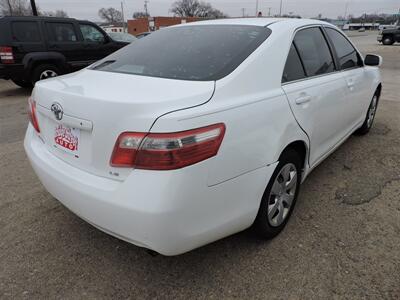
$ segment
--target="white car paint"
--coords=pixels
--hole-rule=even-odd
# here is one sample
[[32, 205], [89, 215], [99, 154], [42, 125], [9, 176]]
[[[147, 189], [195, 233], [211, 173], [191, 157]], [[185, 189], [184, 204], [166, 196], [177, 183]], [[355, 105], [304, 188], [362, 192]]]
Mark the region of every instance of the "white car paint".
[[[305, 26], [333, 26], [323, 22], [312, 20], [252, 18], [205, 21], [180, 25], [185, 26], [215, 24], [267, 26], [273, 31], [267, 40], [230, 74], [214, 82], [189, 81], [166, 79], [86, 70], [37, 83], [32, 95], [37, 104], [37, 116], [41, 132], [37, 133], [29, 124], [24, 144], [29, 159], [40, 180], [48, 191], [74, 213], [105, 232], [134, 244], [154, 250], [165, 255], [179, 254], [248, 228], [255, 220], [263, 193], [284, 149], [294, 141], [300, 141], [307, 149], [302, 179], [363, 123], [370, 102], [381, 80], [377, 67], [365, 67], [348, 71], [342, 71], [282, 85], [281, 78], [294, 33]], [[119, 133], [127, 131], [165, 133], [182, 131], [210, 125], [223, 122], [227, 129], [217, 155], [198, 163], [177, 170], [161, 171], [111, 167], [109, 161]], [[49, 108], [55, 101], [63, 105], [65, 117], [61, 122], [81, 129], [82, 151], [78, 160], [51, 145], [51, 130], [57, 122]]]

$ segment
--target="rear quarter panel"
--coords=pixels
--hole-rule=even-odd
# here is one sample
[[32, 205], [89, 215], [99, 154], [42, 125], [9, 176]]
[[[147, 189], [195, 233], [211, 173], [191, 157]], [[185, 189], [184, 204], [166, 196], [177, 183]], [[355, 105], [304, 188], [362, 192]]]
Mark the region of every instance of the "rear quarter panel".
[[[278, 40], [279, 32], [273, 32], [266, 42], [265, 42], [233, 72], [226, 77], [216, 82], [216, 90], [211, 100], [204, 105], [174, 112], [164, 115], [157, 120], [151, 130], [153, 132], [169, 132], [185, 130], [221, 122], [226, 124], [226, 133], [218, 154], [213, 158], [209, 168], [208, 185], [212, 186], [276, 162], [285, 147], [293, 141], [301, 140], [308, 144], [308, 139], [295, 120], [281, 86], [281, 78], [286, 58], [286, 53], [282, 53], [282, 48], [288, 49], [291, 41], [289, 38], [283, 42]], [[286, 44], [284, 47], [275, 47], [277, 42]]]

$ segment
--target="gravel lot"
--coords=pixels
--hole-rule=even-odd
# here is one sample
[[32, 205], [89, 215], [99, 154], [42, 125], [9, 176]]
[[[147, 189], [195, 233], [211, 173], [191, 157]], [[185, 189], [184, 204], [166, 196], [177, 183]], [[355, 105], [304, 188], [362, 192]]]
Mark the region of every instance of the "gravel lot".
[[377, 45], [374, 35], [356, 34], [352, 38], [365, 53], [374, 52], [383, 56], [385, 61], [383, 68], [384, 90], [374, 127], [367, 137], [353, 136], [313, 172], [304, 184], [291, 221], [280, 236], [268, 242], [258, 240], [246, 231], [177, 257], [150, 256], [146, 251], [100, 232], [71, 213], [48, 194], [39, 182], [27, 161], [22, 142], [27, 123], [26, 102], [29, 92], [16, 87], [10, 82], [0, 80], [0, 299], [19, 298], [33, 299], [56, 298], [76, 299], [81, 298], [235, 298], [294, 299], [400, 299], [400, 134], [400, 44], [388, 47]]

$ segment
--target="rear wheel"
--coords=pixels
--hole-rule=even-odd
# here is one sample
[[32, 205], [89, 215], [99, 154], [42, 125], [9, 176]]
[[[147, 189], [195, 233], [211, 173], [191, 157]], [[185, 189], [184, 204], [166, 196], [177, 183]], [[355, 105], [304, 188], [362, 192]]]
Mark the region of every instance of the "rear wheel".
[[23, 88], [32, 88], [32, 86], [33, 86], [31, 82], [20, 79], [10, 79], [14, 82], [13, 83]]
[[43, 64], [45, 65], [40, 65], [35, 68], [33, 72], [32, 81], [32, 82], [34, 85], [37, 81], [44, 80], [46, 79], [55, 77], [61, 74], [61, 73], [58, 67], [54, 65], [48, 64]]
[[385, 45], [393, 45], [394, 43], [394, 41], [392, 37], [390, 36], [384, 36], [382, 40], [382, 43]]
[[370, 130], [373, 124], [373, 123], [376, 113], [379, 101], [378, 93], [376, 93], [373, 97], [372, 99], [369, 107], [363, 124], [356, 132], [356, 134], [360, 135], [364, 135], [368, 133]]
[[279, 163], [274, 172], [268, 184], [263, 196], [257, 217], [254, 224], [254, 227], [259, 236], [267, 239], [271, 239], [280, 233], [288, 222], [294, 207], [299, 191], [301, 179], [302, 160], [300, 156], [296, 151], [289, 149], [284, 152], [279, 159]]

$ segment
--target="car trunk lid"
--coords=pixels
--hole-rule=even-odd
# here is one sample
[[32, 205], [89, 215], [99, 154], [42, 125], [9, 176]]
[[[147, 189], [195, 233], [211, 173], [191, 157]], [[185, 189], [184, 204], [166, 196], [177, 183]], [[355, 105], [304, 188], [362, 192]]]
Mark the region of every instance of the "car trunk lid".
[[148, 132], [157, 118], [166, 113], [173, 111], [203, 104], [211, 98], [214, 90], [214, 82], [187, 81], [157, 78], [89, 70], [83, 70], [76, 73], [52, 79], [37, 83], [32, 97], [36, 102], [41, 137], [50, 152], [67, 163], [94, 174], [118, 180], [122, 180], [133, 170], [128, 168], [115, 168], [110, 165], [110, 160], [115, 143], [119, 135], [123, 132]]

